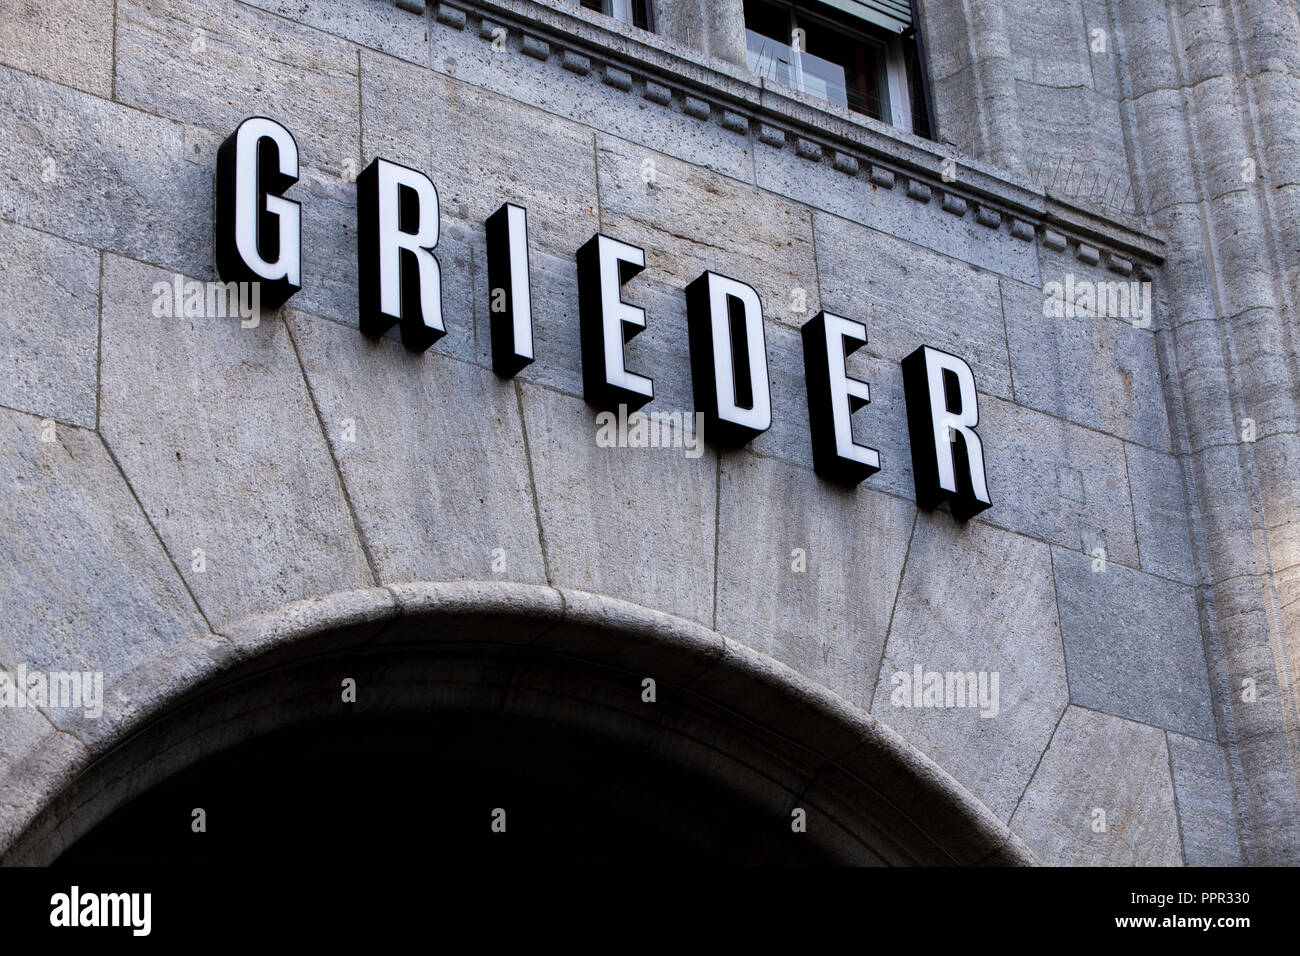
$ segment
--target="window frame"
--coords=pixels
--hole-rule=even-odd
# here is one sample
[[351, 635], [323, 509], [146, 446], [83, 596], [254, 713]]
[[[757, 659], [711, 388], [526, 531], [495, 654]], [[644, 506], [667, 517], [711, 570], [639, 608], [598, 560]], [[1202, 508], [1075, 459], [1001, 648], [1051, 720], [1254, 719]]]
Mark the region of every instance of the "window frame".
[[[804, 54], [815, 55], [796, 47], [793, 41], [801, 21], [812, 21], [822, 27], [848, 34], [853, 40], [881, 50], [879, 73], [876, 79], [881, 99], [881, 117], [874, 117], [849, 108], [854, 114], [868, 117], [904, 131], [925, 137], [929, 131], [916, 130], [911, 99], [911, 84], [903, 42], [911, 38], [910, 34], [895, 34], [879, 29], [874, 30], [865, 22], [859, 27], [848, 14], [835, 15], [834, 7], [821, 10], [799, 0], [761, 0], [767, 4], [786, 10], [788, 46], [792, 49], [798, 73], [802, 78], [802, 58]], [[822, 99], [801, 86], [791, 87], [807, 95]], [[923, 69], [923, 64], [918, 55], [918, 69]]]
[[582, 0], [572, 0], [583, 8], [608, 16], [627, 25], [653, 32], [654, 26], [652, 4], [651, 0], [599, 0], [600, 9], [589, 6]]

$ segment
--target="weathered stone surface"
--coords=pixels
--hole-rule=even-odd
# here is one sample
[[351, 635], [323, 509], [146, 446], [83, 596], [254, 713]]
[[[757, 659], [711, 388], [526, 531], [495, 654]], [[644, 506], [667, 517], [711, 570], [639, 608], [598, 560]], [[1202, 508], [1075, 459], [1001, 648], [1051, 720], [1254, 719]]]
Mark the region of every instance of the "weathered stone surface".
[[389, 338], [373, 344], [355, 331], [296, 312], [290, 319], [307, 378], [381, 582], [466, 579], [545, 582], [515, 388], [485, 369], [431, 352], [414, 354]]
[[[849, 375], [868, 383], [872, 402], [853, 414], [853, 430], [856, 443], [878, 450], [882, 469], [864, 481], [861, 487], [898, 496], [907, 501], [914, 501], [914, 487], [901, 372], [897, 363], [870, 355], [870, 343], [847, 357], [846, 365]], [[771, 429], [752, 440], [749, 446], [756, 453], [813, 468], [813, 461], [808, 408], [806, 375], [800, 333], [779, 323], [769, 323], [766, 332], [773, 407], [773, 423]]]
[[[466, 13], [462, 10], [444, 3], [439, 3], [436, 15], [437, 21], [457, 29], [464, 29], [466, 24]], [[423, 13], [425, 4], [419, 0], [406, 0], [408, 8], [415, 7], [412, 12]]]
[[[528, 209], [530, 245], [561, 251], [570, 256], [599, 229], [593, 132], [467, 83], [362, 51], [363, 145], [367, 163], [377, 155], [421, 170], [437, 185], [443, 217], [462, 220], [480, 230], [483, 222], [505, 202], [519, 203]], [[425, 103], [425, 109], [411, 109], [411, 102]]]
[[1069, 87], [1092, 84], [1092, 73], [1088, 52], [1088, 40], [1081, 8], [1076, 4], [1062, 4], [1047, 0], [1020, 0], [1014, 11], [1016, 57], [1013, 62], [1017, 79], [1048, 87]]
[[[1132, 209], [1131, 188], [1123, 131], [1117, 102], [1083, 86], [1073, 85], [1061, 88], [1020, 81], [1015, 84], [1021, 139], [1025, 143], [1026, 167], [1042, 185], [1057, 195], [1070, 197], [1091, 208], [1113, 212]], [[1042, 172], [1044, 166], [1053, 173]]]
[[[435, 72], [462, 80], [469, 85], [509, 99], [503, 109], [527, 105], [604, 132], [634, 140], [650, 150], [665, 153], [739, 179], [752, 180], [751, 158], [744, 142], [714, 123], [703, 123], [670, 105], [674, 92], [656, 77], [642, 79], [637, 84], [641, 95], [626, 97], [607, 95], [593, 76], [583, 76], [564, 70], [559, 57], [536, 58], [537, 51], [521, 56], [521, 43], [512, 32], [506, 47], [484, 42], [469, 31], [458, 31], [438, 24], [431, 35], [432, 53], [429, 65]], [[532, 141], [511, 138], [511, 143]], [[493, 122], [490, 113], [484, 121]]]
[[[1043, 861], [1058, 865], [1170, 866], [1183, 864], [1165, 734], [1155, 728], [1073, 706], [1067, 708], [1039, 765], [1012, 818], [1011, 826]], [[1104, 830], [1093, 830], [1103, 823], [1097, 811], [1104, 811]]]
[[1252, 822], [1270, 836], [1266, 844], [1251, 840], [1247, 848], [1247, 861], [1253, 865], [1276, 866], [1300, 866], [1300, 821], [1281, 795], [1295, 792], [1295, 760], [1300, 748], [1300, 733], [1292, 731], [1267, 733], [1239, 741], [1237, 753], [1246, 773], [1242, 794], [1243, 802], [1253, 809]]
[[[598, 135], [597, 146], [602, 231], [646, 250], [647, 268], [643, 281], [684, 299], [683, 288], [708, 269], [734, 278], [753, 286], [759, 293], [766, 317], [799, 326], [819, 310], [812, 221], [806, 209], [746, 184], [735, 182], [612, 137]], [[726, 242], [720, 241], [719, 230], [726, 230]]]
[[1203, 509], [1201, 520], [1206, 538], [1215, 542], [1215, 548], [1207, 555], [1209, 582], [1216, 584], [1226, 579], [1259, 573], [1268, 566], [1267, 557], [1256, 529], [1258, 518], [1248, 478], [1242, 466], [1245, 450], [1241, 444], [1207, 448], [1190, 456], [1188, 465], [1202, 488], [1214, 488], [1217, 496], [1214, 507]]
[[1225, 355], [1226, 346], [1219, 323], [1208, 318], [1179, 324], [1169, 335], [1170, 354], [1188, 406], [1195, 409], [1195, 427], [1189, 436], [1190, 450], [1194, 453], [1208, 448], [1212, 450], [1241, 442], [1245, 418], [1253, 419], [1258, 435], [1261, 423], [1268, 419], [1255, 416], [1249, 406], [1238, 412], [1231, 404]]
[[859, 707], [868, 707], [907, 548], [914, 510], [907, 502], [866, 488], [847, 489], [824, 482], [808, 470], [744, 452], [724, 455], [719, 490], [719, 554], [716, 628], [810, 676]]
[[[943, 766], [1004, 821], [1009, 819], [1069, 698], [1048, 546], [980, 523], [956, 524], [947, 515], [920, 513], [910, 543], [906, 567], [870, 711]], [[954, 706], [930, 707], [911, 682], [918, 664], [924, 672], [984, 673], [994, 708], [961, 707], [954, 688]], [[992, 698], [992, 674], [997, 674], [997, 696]], [[907, 675], [908, 685], [894, 679], [897, 674]]]
[[603, 72], [603, 82], [612, 87], [627, 92], [632, 89], [632, 77], [627, 71], [611, 66], [607, 66]]
[[1186, 584], [1197, 584], [1197, 570], [1193, 562], [1184, 494], [1182, 469], [1179, 460], [1137, 445], [1126, 444], [1124, 448], [1131, 488], [1141, 569]]
[[5, 90], [8, 109], [0, 110], [0, 166], [8, 172], [0, 182], [0, 218], [93, 246], [202, 276], [211, 261], [211, 198], [215, 172], [182, 161], [182, 128], [172, 122], [0, 67], [0, 84]]
[[[925, 0], [918, 4], [920, 22], [926, 41], [930, 73], [936, 79], [946, 78], [970, 65], [971, 52], [967, 22], [961, 7]], [[933, 53], [929, 48], [934, 46]]]
[[1190, 866], [1237, 866], [1243, 863], [1237, 835], [1237, 809], [1223, 747], [1216, 741], [1206, 741], [1170, 732], [1167, 737], [1186, 864]]
[[266, 115], [289, 127], [298, 145], [300, 163], [342, 175], [348, 163], [359, 163], [359, 92], [357, 51], [345, 42], [233, 1], [153, 0], [147, 4], [124, 0], [117, 9], [117, 99], [184, 124], [202, 126], [226, 137], [247, 116]]
[[[346, 39], [371, 49], [420, 64], [426, 63], [429, 55], [424, 17], [412, 17], [409, 13], [387, 3], [346, 0], [312, 0], [308, 4], [298, 0], [246, 0], [250, 4], [282, 17]], [[424, 0], [417, 0], [419, 14], [424, 12]]]
[[29, 820], [71, 780], [73, 768], [79, 766], [88, 756], [87, 748], [73, 736], [57, 731], [37, 709], [24, 708], [7, 710], [5, 720], [0, 726], [0, 847], [7, 848]]
[[[1121, 42], [1129, 50], [1166, 50], [1169, 40], [1168, 7], [1164, 4], [1142, 3], [1124, 5], [1114, 11], [1114, 21], [1119, 28], [1117, 36], [1111, 37], [1113, 49], [1115, 41]], [[1174, 56], [1160, 55], [1124, 57], [1123, 68], [1134, 95], [1157, 89], [1174, 90], [1180, 85], [1177, 60]], [[1089, 14], [1090, 25], [1106, 26], [1102, 16], [1098, 15], [1096, 24], [1091, 23], [1094, 18]]]
[[[675, 695], [678, 687], [689, 684], [709, 672], [724, 655], [726, 639], [710, 627], [663, 614], [623, 600], [567, 588], [550, 591], [563, 605], [563, 620], [556, 625], [549, 624], [536, 638], [536, 647], [582, 659], [603, 661], [628, 673], [652, 676], [664, 694]], [[639, 703], [640, 681], [630, 683]], [[672, 647], [673, 654], [664, 654], [662, 649]]]
[[[1295, 405], [1291, 377], [1292, 330], [1279, 320], [1279, 312], [1271, 307], [1250, 309], [1221, 325], [1235, 355], [1242, 383], [1238, 399], [1243, 412], [1255, 422], [1256, 458], [1269, 443], [1264, 439], [1279, 436], [1271, 445], [1277, 447], [1300, 431], [1300, 410]], [[1266, 491], [1266, 501], [1272, 504], [1278, 500], [1272, 496], [1272, 488], [1282, 488], [1279, 482]], [[1274, 469], [1269, 478], [1280, 477]]]
[[[106, 441], [214, 627], [299, 598], [370, 583], [371, 577], [284, 323], [265, 313], [256, 328], [243, 328], [238, 318], [176, 319], [152, 315], [154, 283], [171, 281], [169, 274], [110, 256], [105, 260], [103, 300], [101, 426]], [[194, 570], [195, 548], [202, 549], [205, 571]]]
[[[53, 442], [43, 442], [40, 419], [0, 408], [0, 486], [4, 487], [0, 500], [0, 588], [5, 594], [6, 623], [0, 635], [0, 664], [10, 671], [22, 664], [30, 671], [74, 670], [103, 672], [106, 701], [117, 679], [166, 648], [206, 633], [207, 627], [98, 435], [72, 426], [56, 426]], [[47, 710], [51, 720], [62, 728], [84, 720], [83, 708]]]
[[[776, 149], [760, 142], [755, 149], [756, 183], [763, 188], [824, 211], [987, 270], [1033, 285], [1038, 283], [1038, 259], [1033, 247], [1014, 239], [1008, 231], [983, 228], [972, 219], [944, 215], [936, 203], [924, 207], [907, 197], [905, 191], [883, 188], [865, 178], [847, 181], [830, 163], [810, 164], [790, 150]], [[819, 242], [818, 255], [827, 251]], [[936, 159], [935, 177], [941, 172]], [[852, 255], [855, 250], [845, 249], [845, 254]]]
[[1193, 590], [1107, 562], [1104, 571], [1094, 571], [1093, 557], [1056, 550], [1053, 558], [1072, 701], [1083, 706], [1210, 740], [1217, 736]]
[[0, 63], [106, 98], [112, 91], [114, 0], [16, 0], [7, 5], [0, 26]]
[[746, 64], [746, 42], [743, 5], [736, 3], [699, 4], [669, 0], [659, 4], [654, 15], [656, 32], [710, 56], [741, 65]]
[[992, 506], [977, 519], [1089, 554], [1095, 546], [1105, 547], [1110, 561], [1136, 566], [1138, 557], [1122, 442], [1116, 439], [1047, 415], [988, 396], [980, 396], [980, 433], [983, 444]]
[[[1286, 688], [1279, 683], [1272, 643], [1273, 627], [1269, 612], [1269, 586], [1262, 577], [1248, 576], [1228, 579], [1206, 589], [1205, 617], [1215, 625], [1217, 639], [1207, 643], [1207, 657], [1211, 668], [1212, 688], [1227, 696], [1217, 701], [1226, 721], [1230, 717], [1233, 731], [1239, 741], [1284, 731], [1288, 720]], [[1229, 642], [1223, 638], [1229, 635], [1240, 635], [1246, 638]]]
[[0, 376], [0, 404], [92, 429], [96, 424], [98, 333], [99, 256], [95, 251], [22, 227], [0, 222], [0, 350], [3, 354]]
[[551, 583], [618, 597], [706, 624], [712, 622], [717, 457], [707, 450], [700, 458], [688, 459], [684, 448], [600, 448], [596, 441], [597, 424], [591, 408], [578, 399], [523, 384], [522, 403]]
[[644, 86], [643, 94], [645, 99], [660, 106], [668, 106], [672, 101], [672, 90], [667, 86], [661, 83], [647, 79]]
[[241, 656], [248, 658], [256, 657], [270, 665], [301, 654], [303, 644], [310, 642], [312, 653], [329, 652], [376, 641], [380, 635], [386, 638], [395, 630], [405, 611], [405, 592], [421, 585], [395, 585], [334, 592], [325, 595], [287, 603], [271, 611], [246, 617], [225, 628], [225, 637]]
[[[1008, 346], [1017, 402], [1162, 451], [1169, 451], [1171, 441], [1154, 335], [1149, 329], [1134, 327], [1144, 319], [1099, 315], [1047, 316], [1066, 304], [1058, 299], [1046, 300], [1043, 290], [1005, 281], [1001, 283]], [[1112, 276], [1107, 280], [1124, 287], [1127, 301], [1128, 283]]]
[[[1132, 102], [1132, 108], [1137, 122], [1151, 140], [1163, 143], [1148, 160], [1148, 175], [1143, 185], [1146, 209], [1152, 213], [1165, 211], [1179, 202], [1190, 204], [1195, 194], [1192, 153], [1186, 139], [1185, 126], [1186, 118], [1183, 94], [1174, 84], [1137, 95]], [[1174, 256], [1193, 259], [1199, 269], [1204, 270], [1204, 260], [1183, 242], [1174, 241]]]
[[824, 309], [866, 324], [868, 336], [866, 351], [897, 362], [924, 343], [961, 356], [972, 366], [978, 390], [1010, 399], [1011, 380], [1007, 359], [1007, 345], [996, 276], [840, 218], [819, 213], [814, 215], [818, 272]]

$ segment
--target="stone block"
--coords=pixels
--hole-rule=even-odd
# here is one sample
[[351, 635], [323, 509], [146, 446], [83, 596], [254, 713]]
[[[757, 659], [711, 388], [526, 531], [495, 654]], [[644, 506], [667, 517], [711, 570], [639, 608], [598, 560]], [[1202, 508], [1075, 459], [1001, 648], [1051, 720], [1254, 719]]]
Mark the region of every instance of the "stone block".
[[1072, 706], [1067, 708], [1038, 767], [1013, 816], [1011, 826], [1046, 864], [1068, 866], [1175, 866], [1183, 864], [1165, 734], [1158, 729]]
[[[481, 236], [482, 223], [505, 202], [517, 202], [528, 209], [530, 245], [560, 250], [570, 255], [598, 230], [594, 139], [590, 130], [447, 76], [362, 52], [363, 143], [368, 163], [376, 155], [422, 170], [436, 185], [443, 216], [472, 224]], [[411, 101], [431, 105], [428, 109], [411, 110]]]
[[[981, 423], [977, 430], [982, 439], [992, 507], [976, 519], [1083, 552], [1085, 543], [1100, 537], [1111, 561], [1136, 567], [1138, 556], [1123, 448], [1120, 440], [989, 396], [980, 396]], [[1058, 487], [1061, 467], [1075, 469], [1082, 477], [1082, 500]]]
[[[423, 65], [428, 61], [429, 47], [424, 16], [425, 0], [408, 1], [407, 8], [382, 2], [354, 2], [350, 0], [311, 0], [310, 4], [296, 0], [249, 0], [249, 4], [284, 18], [348, 40], [373, 50]], [[418, 17], [410, 16], [411, 12], [419, 13]]]
[[114, 0], [44, 0], [19, 4], [15, 1], [0, 20], [0, 63], [100, 97], [109, 97], [112, 93]]
[[0, 165], [10, 172], [0, 183], [0, 218], [82, 243], [206, 278], [211, 275], [213, 170], [183, 161], [183, 128], [176, 123], [0, 67], [0, 83], [5, 89], [8, 108], [0, 112]]
[[818, 213], [814, 215], [822, 305], [826, 310], [866, 324], [868, 333], [867, 351], [898, 363], [923, 343], [958, 355], [971, 364], [978, 390], [1010, 399], [1012, 392], [998, 283], [996, 276], [840, 218]]
[[[5, 595], [6, 624], [0, 636], [0, 664], [12, 675], [20, 664], [29, 672], [70, 671], [103, 673], [103, 701], [111, 700], [117, 683], [154, 656], [208, 632], [205, 623], [109, 452], [96, 433], [69, 426], [56, 426], [53, 442], [43, 442], [40, 419], [0, 408], [0, 487], [4, 488], [0, 517], [7, 545], [0, 552], [0, 587]], [[106, 705], [103, 715], [87, 714], [84, 707], [45, 707], [49, 720], [62, 730], [117, 719]], [[19, 719], [6, 712], [5, 724]]]
[[265, 313], [256, 327], [244, 328], [239, 318], [173, 318], [153, 316], [154, 285], [173, 281], [167, 273], [110, 256], [104, 267], [100, 430], [148, 515], [214, 628], [294, 600], [373, 583], [290, 337], [282, 321]]
[[847, 180], [832, 164], [810, 164], [791, 150], [773, 149], [760, 139], [755, 149], [756, 181], [761, 187], [832, 214], [983, 269], [1035, 285], [1038, 281], [1037, 255], [1033, 247], [1014, 239], [1008, 231], [987, 229], [977, 224], [973, 218], [945, 215], [937, 203], [929, 203], [930, 189], [924, 183], [914, 182], [924, 188], [923, 203], [908, 198], [908, 192], [881, 187], [879, 183], [865, 179]]
[[1237, 831], [1237, 813], [1229, 770], [1223, 748], [1217, 741], [1207, 741], [1170, 732], [1167, 736], [1185, 857], [1187, 866], [1241, 866], [1242, 856]]
[[915, 509], [906, 501], [860, 486], [851, 490], [825, 482], [807, 469], [738, 451], [723, 456], [720, 486], [717, 629], [813, 678], [860, 708], [868, 708], [903, 565]]
[[[910, 542], [906, 572], [891, 623], [889, 639], [870, 710], [947, 770], [1004, 821], [1008, 821], [1069, 699], [1048, 546], [980, 523], [956, 524], [947, 515], [920, 513]], [[981, 710], [978, 699], [958, 698], [955, 684], [952, 706], [929, 706], [913, 679], [917, 666], [924, 672], [976, 674], [975, 690], [983, 673], [989, 706]]]
[[686, 448], [598, 447], [596, 415], [582, 400], [526, 384], [521, 386], [524, 418], [541, 515], [542, 539], [553, 584], [624, 599], [708, 625], [712, 623], [715, 549], [717, 458], [707, 450], [698, 458], [686, 458]]
[[225, 138], [247, 116], [265, 115], [285, 125], [295, 137], [301, 163], [341, 175], [348, 162], [359, 163], [360, 105], [356, 49], [344, 41], [233, 1], [158, 0], [148, 3], [124, 0], [117, 9], [117, 98], [125, 103], [188, 125], [201, 126]]
[[1091, 556], [1058, 551], [1053, 556], [1072, 703], [1204, 739], [1216, 739], [1216, 729], [1194, 590], [1107, 562], [1104, 571], [1096, 571]]
[[[708, 269], [753, 285], [760, 295], [765, 317], [798, 326], [819, 310], [817, 269], [812, 222], [806, 209], [746, 184], [720, 178], [706, 170], [640, 148], [625, 141], [599, 135], [598, 154], [602, 230], [611, 236], [646, 249], [647, 269], [639, 279], [642, 285], [659, 288], [684, 302], [684, 288]], [[726, 229], [726, 242], [720, 241], [719, 229]]]
[[515, 387], [484, 368], [431, 352], [415, 354], [388, 338], [373, 343], [358, 332], [296, 312], [290, 318], [303, 367], [370, 554], [382, 582], [475, 580], [545, 581]]
[[1188, 517], [1184, 494], [1182, 470], [1178, 459], [1137, 445], [1125, 444], [1125, 451], [1133, 503], [1141, 569], [1186, 584], [1197, 584], [1197, 574], [1189, 538]]
[[99, 255], [93, 250], [23, 227], [0, 222], [0, 314], [0, 350], [3, 354], [3, 372], [0, 376], [0, 405], [94, 429], [97, 415]]
[[[1015, 397], [1020, 403], [1167, 453], [1172, 446], [1156, 341], [1151, 330], [1134, 326], [1145, 318], [1065, 313], [1066, 303], [1058, 297], [1049, 298], [1043, 290], [1003, 281], [1001, 287]], [[1103, 311], [1131, 312], [1132, 283], [1112, 277], [1104, 295]], [[1081, 274], [1079, 282], [1093, 282]]]

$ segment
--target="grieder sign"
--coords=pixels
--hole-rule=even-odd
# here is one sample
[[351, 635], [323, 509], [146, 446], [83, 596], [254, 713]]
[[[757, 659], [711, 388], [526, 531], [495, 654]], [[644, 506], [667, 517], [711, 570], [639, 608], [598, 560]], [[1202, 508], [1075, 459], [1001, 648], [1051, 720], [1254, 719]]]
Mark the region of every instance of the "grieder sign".
[[[444, 335], [440, 267], [434, 251], [439, 239], [439, 201], [434, 183], [419, 171], [377, 157], [357, 178], [360, 331], [379, 337], [397, 323], [405, 346], [422, 352]], [[262, 302], [276, 308], [301, 288], [301, 206], [282, 195], [299, 178], [297, 142], [285, 127], [263, 116], [245, 119], [218, 149], [216, 263], [224, 282], [260, 282]], [[685, 288], [694, 398], [711, 440], [720, 445], [742, 445], [771, 427], [772, 415], [762, 307], [756, 290], [742, 282], [707, 270]], [[960, 358], [923, 344], [901, 362], [918, 506], [932, 509], [946, 500], [953, 515], [962, 521], [990, 506], [978, 420], [977, 393], [970, 365]], [[626, 368], [624, 345], [648, 323], [644, 310], [623, 300], [621, 286], [645, 268], [645, 250], [598, 233], [576, 252], [585, 400], [602, 409], [638, 409], [654, 397], [653, 380]], [[879, 452], [853, 441], [850, 414], [870, 402], [869, 383], [848, 376], [845, 357], [868, 341], [864, 323], [822, 311], [801, 327], [815, 471], [831, 481], [855, 485], [880, 469]], [[493, 364], [498, 375], [509, 378], [535, 360], [525, 208], [507, 202], [486, 221]]]

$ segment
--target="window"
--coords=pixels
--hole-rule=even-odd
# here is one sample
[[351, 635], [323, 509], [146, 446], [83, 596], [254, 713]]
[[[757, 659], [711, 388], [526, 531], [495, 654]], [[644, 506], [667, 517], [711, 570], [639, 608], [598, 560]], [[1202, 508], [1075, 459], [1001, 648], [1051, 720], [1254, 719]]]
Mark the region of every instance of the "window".
[[825, 0], [797, 3], [786, 0], [744, 0], [749, 69], [767, 79], [923, 136], [930, 135], [921, 67], [908, 0]]
[[584, 8], [605, 14], [642, 29], [651, 29], [650, 0], [575, 0]]

